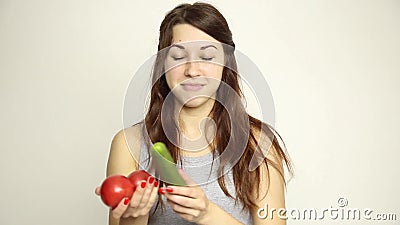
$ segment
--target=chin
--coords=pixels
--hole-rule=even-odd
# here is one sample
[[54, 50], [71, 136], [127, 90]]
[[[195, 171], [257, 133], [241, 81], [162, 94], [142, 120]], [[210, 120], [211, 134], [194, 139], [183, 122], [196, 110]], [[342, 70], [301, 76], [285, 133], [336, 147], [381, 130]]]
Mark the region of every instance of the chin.
[[202, 106], [206, 103], [211, 100], [213, 100], [213, 99], [206, 97], [198, 97], [193, 99], [189, 101], [187, 101], [184, 105], [184, 107], [191, 108], [197, 108]]

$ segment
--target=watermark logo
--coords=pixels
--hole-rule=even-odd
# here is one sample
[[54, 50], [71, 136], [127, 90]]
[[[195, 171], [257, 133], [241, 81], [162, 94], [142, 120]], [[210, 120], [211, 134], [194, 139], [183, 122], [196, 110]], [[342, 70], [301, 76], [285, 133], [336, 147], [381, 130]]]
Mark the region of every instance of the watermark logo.
[[353, 221], [357, 220], [358, 221], [362, 220], [369, 221], [397, 221], [397, 213], [387, 213], [377, 212], [373, 209], [369, 208], [354, 208], [348, 207], [349, 202], [347, 198], [340, 197], [337, 201], [337, 206], [331, 206], [328, 208], [323, 208], [319, 209], [315, 208], [293, 208], [289, 209], [283, 208], [275, 209], [277, 208], [270, 207], [266, 204], [262, 207], [258, 209], [257, 214], [260, 219], [273, 219], [278, 217], [283, 220], [334, 220]]

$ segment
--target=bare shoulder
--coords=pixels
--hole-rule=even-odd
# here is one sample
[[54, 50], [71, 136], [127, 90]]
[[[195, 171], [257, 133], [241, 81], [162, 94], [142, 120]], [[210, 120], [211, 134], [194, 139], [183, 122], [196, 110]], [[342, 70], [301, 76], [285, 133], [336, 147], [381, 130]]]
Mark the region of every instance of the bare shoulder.
[[119, 151], [123, 151], [128, 150], [135, 158], [135, 153], [139, 153], [138, 149], [140, 148], [141, 131], [141, 127], [140, 123], [135, 125], [127, 128], [125, 128], [117, 132], [113, 138], [111, 146], [111, 150]]
[[[284, 160], [282, 156], [282, 150], [278, 144], [275, 134], [271, 130], [269, 126], [264, 124], [266, 129], [261, 130], [256, 128], [252, 130], [256, 140], [258, 148], [258, 154], [255, 154], [255, 157], [260, 157], [257, 159], [260, 171], [260, 182], [261, 186], [260, 190], [261, 192], [260, 196], [265, 196], [271, 187], [271, 183], [272, 184], [272, 189], [278, 187], [279, 190], [284, 182]], [[267, 163], [260, 163], [261, 161]]]
[[269, 161], [274, 163], [280, 166], [281, 168], [283, 165], [283, 158], [280, 156], [282, 155], [279, 150], [280, 146], [277, 146], [277, 139], [274, 132], [271, 129], [267, 124], [263, 124], [263, 130], [258, 129], [254, 127], [252, 127], [252, 131], [255, 137], [257, 144], [259, 148], [262, 152], [263, 157], [268, 159]]
[[133, 170], [137, 170], [138, 164], [137, 162], [139, 157], [140, 151], [141, 130], [141, 126], [139, 124], [128, 128], [123, 129], [117, 132], [113, 138], [111, 145], [107, 166], [107, 176], [116, 174], [127, 175], [133, 171]]
[[[266, 163], [259, 164], [260, 174], [260, 185], [257, 193], [254, 192], [255, 202], [258, 207], [254, 210], [251, 213], [253, 217], [254, 225], [262, 225], [271, 224], [282, 225], [286, 224], [285, 220], [282, 220], [274, 214], [274, 219], [269, 218], [261, 219], [258, 216], [258, 209], [267, 205], [272, 208], [278, 209], [281, 208], [285, 208], [285, 200], [283, 164], [279, 146], [276, 146], [276, 138], [273, 133], [268, 131], [266, 132], [256, 128], [253, 131], [258, 144], [259, 150], [261, 150], [263, 159], [267, 158]], [[271, 129], [268, 126], [267, 129]]]

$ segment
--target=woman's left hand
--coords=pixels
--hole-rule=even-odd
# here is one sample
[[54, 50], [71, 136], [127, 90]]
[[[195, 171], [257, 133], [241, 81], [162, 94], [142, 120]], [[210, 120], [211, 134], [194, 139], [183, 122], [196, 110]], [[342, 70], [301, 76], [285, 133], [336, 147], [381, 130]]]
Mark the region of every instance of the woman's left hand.
[[200, 223], [205, 219], [209, 212], [209, 207], [211, 203], [202, 189], [190, 178], [182, 171], [184, 170], [179, 169], [179, 173], [185, 181], [188, 186], [169, 186], [166, 188], [160, 188], [160, 193], [165, 192], [165, 195], [168, 201], [168, 203], [175, 212], [184, 219], [191, 222]]

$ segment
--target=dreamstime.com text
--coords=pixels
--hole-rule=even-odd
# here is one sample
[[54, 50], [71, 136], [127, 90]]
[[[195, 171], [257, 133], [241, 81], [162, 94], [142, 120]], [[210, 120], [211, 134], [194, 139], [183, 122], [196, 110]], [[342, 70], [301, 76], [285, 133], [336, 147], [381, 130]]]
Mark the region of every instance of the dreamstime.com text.
[[262, 219], [266, 219], [267, 218], [272, 219], [278, 217], [284, 220], [322, 220], [326, 219], [335, 220], [359, 220], [382, 221], [393, 221], [397, 220], [397, 213], [376, 213], [373, 209], [369, 208], [348, 208], [348, 200], [345, 198], [339, 198], [337, 202], [338, 206], [336, 207], [332, 207], [319, 209], [311, 208], [298, 209], [294, 208], [293, 209], [279, 208], [280, 209], [273, 208], [269, 208], [268, 203], [263, 207], [258, 209], [258, 217]]

